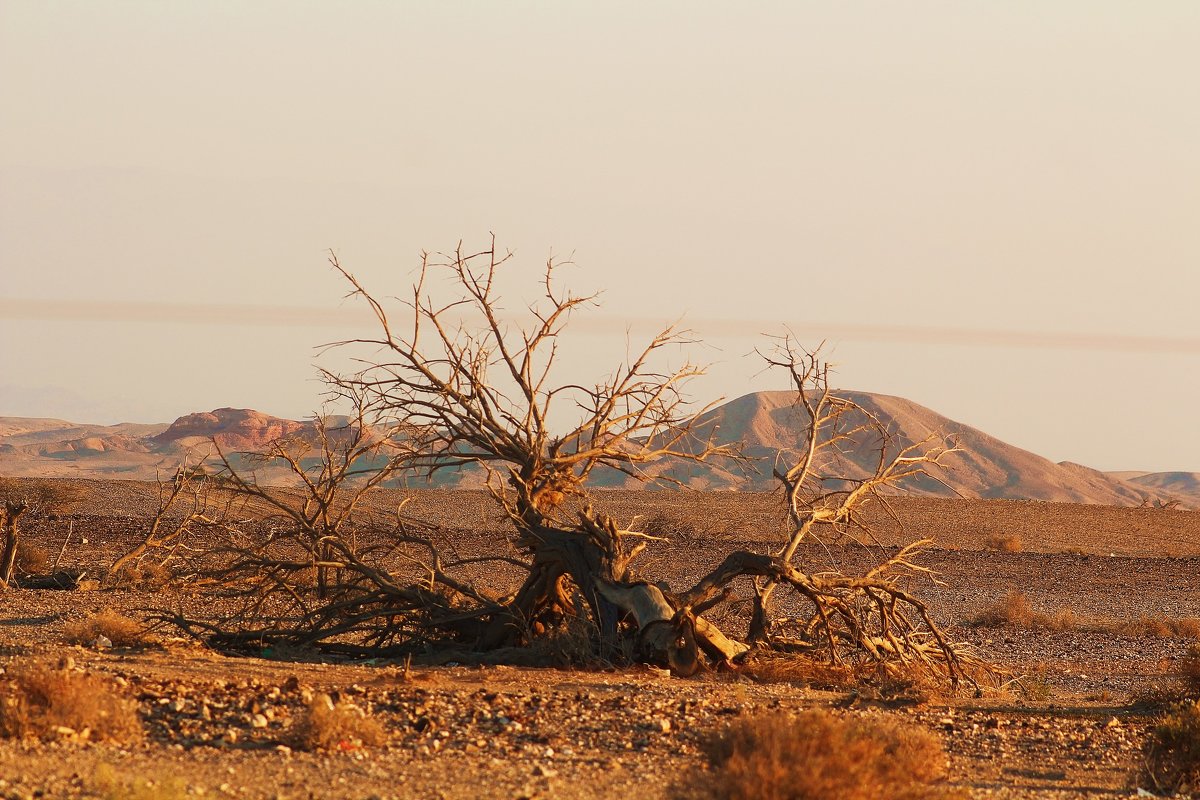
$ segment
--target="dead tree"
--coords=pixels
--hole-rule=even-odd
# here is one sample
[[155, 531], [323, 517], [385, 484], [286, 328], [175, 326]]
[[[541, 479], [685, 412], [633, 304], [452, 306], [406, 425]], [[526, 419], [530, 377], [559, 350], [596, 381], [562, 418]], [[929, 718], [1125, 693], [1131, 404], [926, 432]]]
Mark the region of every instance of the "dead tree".
[[29, 509], [29, 504], [23, 500], [14, 500], [8, 499], [0, 509], [0, 528], [3, 532], [4, 538], [3, 550], [0, 554], [0, 587], [7, 588], [11, 583], [19, 545], [18, 520]]
[[120, 579], [123, 571], [131, 566], [140, 564], [153, 553], [158, 566], [166, 566], [187, 544], [196, 527], [219, 527], [228, 515], [228, 503], [223, 507], [215, 503], [213, 495], [214, 477], [205, 472], [203, 464], [183, 463], [176, 469], [168, 480], [159, 479], [157, 506], [141, 541], [113, 561], [108, 570], [108, 580]]
[[[393, 423], [384, 419], [362, 394], [339, 389], [335, 392], [341, 399], [351, 401], [353, 414], [341, 417], [317, 416], [309, 430], [271, 442], [264, 453], [243, 454], [252, 469], [239, 469], [215, 442], [220, 476], [226, 488], [259, 507], [256, 517], [282, 533], [285, 541], [300, 548], [320, 599], [326, 599], [330, 593], [331, 570], [342, 570], [339, 551], [353, 558], [357, 545], [347, 532], [366, 495], [407, 467], [413, 453], [410, 442], [417, 429], [407, 422]], [[262, 486], [254, 477], [253, 467], [266, 464], [285, 465], [294, 485], [286, 489]]]
[[[959, 451], [952, 441], [895, 442], [882, 421], [852, 401], [836, 395], [829, 386], [829, 366], [815, 353], [799, 348], [786, 336], [771, 350], [761, 354], [769, 368], [787, 373], [796, 395], [795, 407], [804, 425], [803, 445], [791, 460], [773, 469], [785, 499], [787, 534], [774, 554], [732, 553], [715, 570], [677, 597], [676, 608], [690, 611], [711, 606], [736, 578], [753, 578], [753, 608], [744, 644], [735, 641], [733, 648], [707, 643], [713, 657], [729, 658], [741, 655], [747, 646], [810, 653], [822, 652], [835, 664], [850, 658], [915, 664], [956, 681], [968, 676], [963, 663], [972, 660], [960, 653], [930, 616], [928, 608], [905, 585], [911, 576], [934, 576], [917, 562], [922, 550], [933, 543], [927, 540], [910, 543], [862, 575], [805, 572], [796, 562], [799, 548], [806, 541], [828, 542], [849, 537], [869, 545], [872, 535], [861, 512], [869, 502], [885, 504], [900, 484], [925, 475], [925, 467]], [[807, 616], [780, 621], [772, 613], [772, 598], [780, 585], [793, 590], [808, 606]], [[874, 455], [872, 468], [860, 476], [863, 452]]]
[[[322, 450], [312, 464], [296, 456], [295, 442], [278, 442], [264, 458], [287, 464], [302, 484], [298, 495], [264, 489], [222, 455], [227, 480], [237, 491], [271, 508], [287, 525], [284, 532], [242, 537], [229, 551], [222, 582], [243, 594], [247, 609], [237, 619], [212, 622], [173, 620], [210, 641], [306, 644], [355, 653], [396, 653], [448, 646], [480, 652], [531, 644], [576, 621], [589, 629], [593, 656], [610, 661], [645, 660], [687, 675], [706, 664], [735, 663], [755, 647], [801, 652], [838, 662], [851, 659], [915, 663], [957, 682], [964, 674], [962, 656], [907, 587], [906, 578], [929, 573], [916, 562], [925, 541], [905, 547], [862, 575], [806, 571], [797, 561], [803, 542], [819, 535], [861, 532], [860, 508], [954, 451], [953, 445], [895, 444], [880, 421], [829, 390], [825, 364], [785, 340], [765, 357], [769, 366], [788, 373], [807, 423], [806, 448], [776, 470], [788, 506], [788, 528], [773, 553], [735, 552], [690, 588], [678, 590], [639, 574], [633, 562], [657, 537], [623, 527], [599, 508], [586, 483], [597, 469], [614, 469], [641, 481], [661, 480], [646, 466], [663, 458], [695, 462], [739, 457], [686, 401], [686, 384], [703, 370], [691, 363], [668, 369], [660, 365], [669, 346], [687, 341], [687, 333], [669, 326], [596, 384], [581, 385], [556, 379], [556, 350], [568, 319], [595, 299], [561, 291], [554, 281], [557, 263], [548, 262], [541, 283], [542, 299], [520, 324], [504, 315], [496, 279], [511, 257], [497, 252], [494, 242], [484, 251], [426, 257], [397, 318], [333, 257], [331, 263], [376, 317], [378, 335], [336, 343], [359, 354], [363, 368], [351, 374], [324, 373], [327, 384], [373, 422], [404, 435], [357, 439]], [[448, 559], [436, 540], [440, 532], [399, 515], [386, 529], [375, 519], [369, 547], [352, 540], [348, 520], [362, 493], [393, 475], [464, 468], [479, 469], [510, 531], [476, 558]], [[749, 581], [754, 611], [744, 632], [723, 630], [704, 615], [729, 600]], [[521, 576], [510, 591], [478, 586], [460, 571], [469, 563], [502, 566]], [[876, 447], [874, 467], [865, 474], [838, 474], [838, 453], [863, 446]], [[783, 620], [772, 611], [779, 592], [790, 591], [808, 611]], [[395, 455], [375, 458], [386, 443]]]

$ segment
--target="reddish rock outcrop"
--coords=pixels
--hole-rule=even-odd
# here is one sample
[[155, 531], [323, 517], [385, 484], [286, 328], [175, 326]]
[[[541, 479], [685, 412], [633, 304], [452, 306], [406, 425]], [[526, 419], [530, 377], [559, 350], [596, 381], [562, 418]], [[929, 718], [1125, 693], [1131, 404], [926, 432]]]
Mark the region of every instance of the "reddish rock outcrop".
[[155, 442], [164, 444], [194, 437], [215, 440], [220, 447], [228, 451], [248, 451], [261, 450], [273, 440], [311, 429], [312, 424], [274, 417], [251, 409], [220, 408], [210, 412], [199, 412], [180, 417], [165, 431], [154, 437]]

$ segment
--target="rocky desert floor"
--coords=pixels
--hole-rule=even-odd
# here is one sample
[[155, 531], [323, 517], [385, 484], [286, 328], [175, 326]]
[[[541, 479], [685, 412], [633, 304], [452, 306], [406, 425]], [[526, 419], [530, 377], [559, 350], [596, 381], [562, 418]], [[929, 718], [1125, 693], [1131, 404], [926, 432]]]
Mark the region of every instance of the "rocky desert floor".
[[[728, 672], [678, 679], [648, 668], [529, 668], [502, 664], [343, 662], [297, 653], [265, 652], [259, 657], [221, 655], [167, 628], [150, 632], [148, 646], [123, 648], [68, 643], [68, 629], [108, 608], [139, 619], [159, 608], [204, 617], [214, 602], [201, 586], [63, 591], [10, 588], [0, 596], [0, 665], [10, 677], [33, 664], [98, 675], [135, 703], [146, 737], [121, 744], [92, 742], [69, 729], [47, 739], [0, 739], [0, 797], [457, 798], [681, 798], [706, 775], [702, 743], [741, 716], [830, 708], [838, 715], [898, 718], [935, 733], [947, 749], [949, 784], [973, 798], [1138, 797], [1143, 746], [1158, 711], [1152, 699], [1172, 686], [1191, 640], [1157, 632], [1146, 621], [1200, 619], [1200, 513], [1017, 502], [898, 499], [871, 519], [880, 550], [838, 545], [804, 550], [804, 562], [849, 571], [864, 567], [899, 542], [928, 537], [936, 541], [924, 558], [941, 583], [922, 578], [912, 585], [953, 637], [1011, 675], [978, 695], [920, 689], [890, 694], [798, 675], [766, 681]], [[671, 539], [649, 550], [642, 567], [678, 587], [737, 547], [768, 549], [778, 530], [777, 497], [737, 493], [611, 492], [597, 498], [622, 520], [637, 517]], [[96, 576], [141, 536], [154, 505], [154, 485], [119, 481], [78, 481], [68, 507], [24, 519], [24, 536], [54, 558]], [[382, 723], [382, 743], [309, 752], [296, 745], [296, 725], [314, 696], [325, 693]], [[454, 527], [454, 546], [466, 555], [492, 546], [496, 519], [479, 492], [412, 492], [409, 511]], [[1033, 610], [1062, 623], [1048, 627], [977, 627], [975, 617], [1017, 590]]]

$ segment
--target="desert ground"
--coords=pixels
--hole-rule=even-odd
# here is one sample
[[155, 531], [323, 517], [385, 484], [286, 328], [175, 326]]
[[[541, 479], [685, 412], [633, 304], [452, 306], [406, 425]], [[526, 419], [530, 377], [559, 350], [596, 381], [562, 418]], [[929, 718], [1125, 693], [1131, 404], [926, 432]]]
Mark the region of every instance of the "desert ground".
[[[1161, 697], [1171, 691], [1190, 643], [1187, 630], [1163, 630], [1152, 621], [1200, 619], [1200, 514], [1175, 509], [898, 497], [870, 518], [876, 549], [841, 543], [809, 547], [799, 560], [810, 568], [860, 569], [900, 543], [926, 537], [935, 541], [922, 561], [938, 573], [911, 586], [950, 634], [1006, 673], [983, 691], [951, 691], [916, 684], [888, 690], [871, 682], [843, 683], [819, 670], [774, 675], [710, 672], [684, 680], [651, 668], [597, 665], [531, 666], [422, 659], [355, 663], [298, 651], [234, 655], [214, 651], [170, 627], [155, 628], [135, 647], [83, 641], [74, 630], [107, 609], [138, 620], [163, 609], [203, 618], [215, 609], [202, 584], [174, 583], [104, 588], [84, 580], [76, 590], [6, 589], [0, 614], [0, 662], [8, 678], [33, 665], [100, 677], [135, 705], [146, 736], [109, 744], [67, 728], [49, 736], [0, 739], [0, 797], [473, 798], [683, 798], [706, 780], [705, 743], [737, 718], [827, 708], [839, 716], [899, 719], [936, 734], [948, 755], [947, 787], [971, 798], [1137, 797], [1149, 787], [1137, 777]], [[685, 584], [734, 548], [769, 549], [779, 530], [778, 497], [764, 492], [600, 492], [596, 500], [622, 520], [637, 518], [669, 538], [644, 556], [671, 585]], [[79, 480], [69, 505], [23, 518], [22, 535], [55, 562], [95, 577], [139, 540], [153, 511], [155, 486], [143, 482]], [[482, 492], [430, 490], [395, 494], [413, 497], [407, 511], [453, 527], [452, 544], [462, 553], [483, 552], [495, 542], [495, 515]], [[296, 730], [305, 709], [321, 692], [360, 709], [383, 726], [378, 744], [345, 743], [311, 751], [297, 744]], [[978, 626], [977, 618], [1016, 590], [1043, 623]]]

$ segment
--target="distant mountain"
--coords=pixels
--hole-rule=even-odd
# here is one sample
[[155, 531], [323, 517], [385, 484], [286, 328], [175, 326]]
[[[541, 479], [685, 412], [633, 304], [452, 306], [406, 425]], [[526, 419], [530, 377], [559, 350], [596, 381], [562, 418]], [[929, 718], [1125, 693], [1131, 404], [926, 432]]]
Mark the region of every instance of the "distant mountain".
[[183, 416], [171, 424], [142, 424], [126, 423], [108, 426], [73, 423], [59, 420], [0, 417], [0, 475], [20, 477], [112, 477], [153, 480], [160, 475], [168, 475], [185, 460], [194, 461], [212, 453], [214, 439], [226, 452], [261, 451], [272, 439], [312, 430], [313, 422], [299, 422], [273, 417], [253, 410], [225, 408]]
[[1127, 479], [1130, 483], [1155, 490], [1159, 493], [1173, 499], [1179, 500], [1180, 504], [1189, 508], [1200, 509], [1200, 473], [1194, 472], [1161, 472], [1159, 473], [1144, 473]]
[[[902, 487], [906, 493], [927, 496], [1020, 499], [1127, 506], [1136, 506], [1161, 496], [1155, 487], [1132, 484], [1069, 461], [1058, 464], [900, 397], [844, 389], [835, 393], [854, 402], [883, 423], [891, 436], [890, 452], [926, 439], [941, 446], [956, 443], [963, 451], [946, 457], [942, 466], [930, 466], [928, 476]], [[657, 469], [697, 488], [733, 488], [765, 491], [776, 487], [770, 466], [777, 461], [789, 465], [804, 445], [804, 418], [792, 392], [767, 391], [749, 394], [722, 405], [699, 418], [701, 424], [715, 425], [717, 442], [738, 445], [742, 452], [759, 460], [760, 474], [740, 475], [721, 469], [706, 469], [682, 463], [664, 465]], [[873, 471], [878, 441], [861, 441], [861, 447], [845, 452], [821, 467], [824, 473], [858, 480]]]
[[210, 412], [199, 412], [180, 417], [165, 430], [152, 438], [161, 445], [192, 446], [214, 441], [226, 452], [243, 451], [262, 451], [272, 441], [299, 433], [314, 430], [313, 422], [300, 422], [274, 417], [249, 409], [220, 408]]
[[[1129, 479], [1068, 462], [1057, 464], [903, 398], [858, 391], [838, 391], [886, 425], [892, 450], [926, 439], [944, 445], [954, 441], [964, 451], [947, 457], [943, 465], [930, 467], [928, 476], [901, 487], [905, 493], [935, 497], [996, 498], [1132, 506], [1178, 499], [1185, 507], [1200, 508], [1200, 473], [1121, 473]], [[53, 420], [0, 417], [0, 476], [155, 478], [160, 473], [169, 474], [182, 460], [210, 453], [214, 439], [226, 453], [262, 450], [270, 441], [283, 436], [307, 436], [315, 424], [274, 417], [254, 410], [225, 408], [185, 415], [171, 424], [96, 426]], [[792, 463], [804, 440], [803, 416], [795, 406], [793, 392], [765, 392], [746, 395], [707, 412], [698, 422], [714, 426], [718, 442], [736, 444], [757, 465], [746, 470], [726, 464], [695, 464], [681, 460], [666, 460], [646, 467], [647, 474], [665, 476], [695, 488], [763, 491], [775, 488], [772, 465]], [[866, 441], [857, 449], [847, 449], [821, 466], [824, 473], [850, 479], [863, 478], [872, 470], [876, 443]], [[463, 469], [436, 474], [433, 486], [477, 488], [483, 479], [479, 470]], [[598, 470], [593, 476], [596, 487], [638, 487], [637, 480], [614, 470]], [[260, 473], [260, 480], [284, 480], [284, 472]]]

